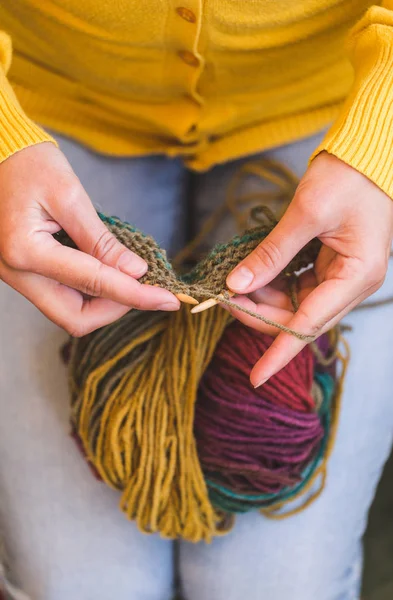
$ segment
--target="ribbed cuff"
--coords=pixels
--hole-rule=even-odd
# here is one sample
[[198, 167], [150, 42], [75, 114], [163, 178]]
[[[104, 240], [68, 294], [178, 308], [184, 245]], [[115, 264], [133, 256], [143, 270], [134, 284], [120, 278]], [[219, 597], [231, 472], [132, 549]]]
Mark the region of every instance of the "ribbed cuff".
[[312, 156], [311, 160], [325, 149], [369, 178], [393, 199], [393, 31], [391, 27], [374, 24], [361, 34], [362, 40], [358, 39], [354, 53], [355, 83], [339, 117]]
[[55, 140], [48, 134], [27, 117], [20, 105], [12, 88], [3, 71], [0, 67], [0, 163], [19, 150], [38, 143], [49, 141], [56, 144]]

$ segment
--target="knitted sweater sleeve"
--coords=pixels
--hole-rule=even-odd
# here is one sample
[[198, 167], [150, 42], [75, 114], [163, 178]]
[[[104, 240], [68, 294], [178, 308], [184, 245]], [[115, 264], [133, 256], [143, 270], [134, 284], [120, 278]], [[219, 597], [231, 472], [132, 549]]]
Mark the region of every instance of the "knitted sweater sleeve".
[[393, 0], [385, 0], [378, 6], [372, 6], [351, 31], [348, 40], [348, 51], [355, 71], [354, 83], [338, 118], [312, 156], [311, 160], [319, 153], [324, 150], [336, 156], [365, 175], [393, 198]]
[[54, 142], [53, 138], [28, 118], [19, 103], [7, 78], [7, 72], [11, 64], [12, 47], [10, 37], [4, 32], [0, 30], [0, 163], [16, 152], [24, 148], [40, 142], [49, 141]]

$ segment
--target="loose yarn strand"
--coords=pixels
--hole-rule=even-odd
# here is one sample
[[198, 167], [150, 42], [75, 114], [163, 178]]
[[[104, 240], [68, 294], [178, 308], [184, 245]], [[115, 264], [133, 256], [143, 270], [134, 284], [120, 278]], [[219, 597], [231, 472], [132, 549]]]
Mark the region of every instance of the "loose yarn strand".
[[224, 304], [229, 307], [237, 310], [241, 310], [242, 312], [259, 320], [271, 326], [297, 338], [298, 339], [307, 343], [312, 342], [316, 339], [316, 336], [309, 335], [301, 333], [280, 323], [270, 319], [256, 312], [246, 308], [240, 306], [234, 302], [226, 298], [225, 294], [213, 296], [220, 301], [220, 303]]

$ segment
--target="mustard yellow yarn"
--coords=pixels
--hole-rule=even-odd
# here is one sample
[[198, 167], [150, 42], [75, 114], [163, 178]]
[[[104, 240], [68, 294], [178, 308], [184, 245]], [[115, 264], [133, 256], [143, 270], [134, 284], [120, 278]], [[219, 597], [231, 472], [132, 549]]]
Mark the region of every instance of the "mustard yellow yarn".
[[[80, 341], [74, 341], [70, 367], [70, 382], [72, 393], [72, 417], [88, 457], [104, 481], [112, 487], [122, 491], [120, 507], [129, 518], [134, 520], [143, 532], [159, 532], [165, 538], [181, 537], [193, 542], [202, 540], [209, 541], [213, 536], [228, 530], [229, 526], [226, 518], [215, 511], [210, 502], [197, 454], [193, 432], [194, 409], [199, 381], [211, 358], [217, 343], [231, 318], [226, 311], [216, 308], [193, 316], [187, 307], [169, 316], [131, 312], [120, 321], [90, 336], [81, 347]], [[121, 328], [121, 340], [125, 339], [125, 329], [130, 328], [134, 332], [126, 346], [110, 351], [111, 345], [115, 345]], [[111, 356], [103, 362], [94, 363], [100, 353], [105, 355], [104, 345]], [[93, 354], [83, 352], [93, 336], [95, 341]], [[99, 397], [105, 398], [105, 405], [99, 405]], [[82, 377], [89, 362], [86, 378]], [[151, 317], [151, 327], [145, 321]]]

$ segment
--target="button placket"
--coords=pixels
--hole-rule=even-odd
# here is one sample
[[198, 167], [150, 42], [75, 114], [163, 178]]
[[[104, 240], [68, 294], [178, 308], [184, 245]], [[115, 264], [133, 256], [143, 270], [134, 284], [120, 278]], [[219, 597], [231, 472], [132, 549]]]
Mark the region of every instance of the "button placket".
[[203, 103], [203, 98], [198, 94], [197, 87], [200, 76], [204, 66], [204, 61], [198, 50], [202, 19], [202, 0], [172, 0], [168, 21], [168, 34], [171, 44], [168, 50], [171, 56], [170, 61], [168, 55], [168, 76], [172, 78], [183, 99], [179, 101], [183, 107], [179, 113], [177, 138], [183, 143], [199, 143], [199, 131], [198, 124]]
[[198, 45], [200, 34], [202, 15], [202, 0], [187, 0], [187, 6], [175, 6], [173, 10], [175, 17], [173, 24], [173, 33], [174, 41], [178, 47], [177, 52], [177, 56], [186, 64], [195, 68], [202, 65], [202, 58], [198, 52]]

